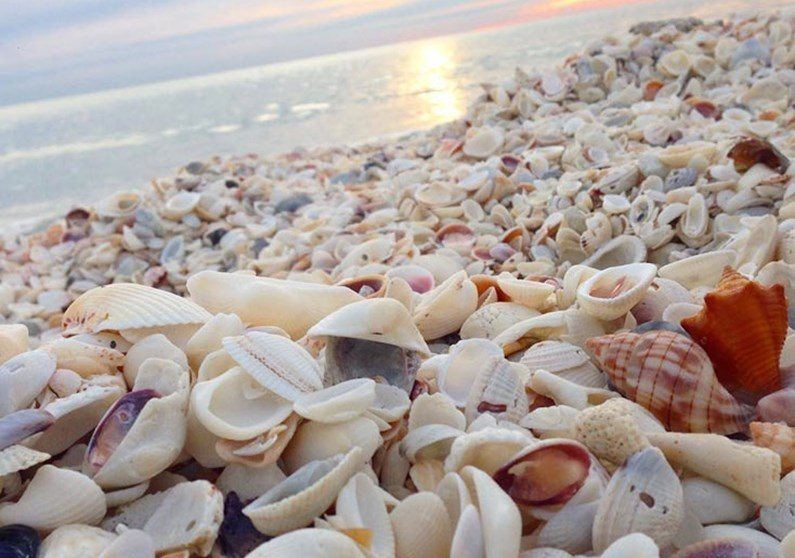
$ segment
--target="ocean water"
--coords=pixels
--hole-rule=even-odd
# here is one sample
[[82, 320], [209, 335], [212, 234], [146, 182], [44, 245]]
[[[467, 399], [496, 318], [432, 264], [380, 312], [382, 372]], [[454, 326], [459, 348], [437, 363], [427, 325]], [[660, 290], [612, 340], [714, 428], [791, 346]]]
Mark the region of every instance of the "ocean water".
[[281, 152], [300, 146], [349, 143], [433, 126], [458, 117], [480, 90], [479, 83], [507, 79], [517, 66], [527, 69], [553, 65], [592, 40], [642, 20], [693, 15], [707, 19], [749, 9], [780, 7], [791, 3], [774, 0], [664, 0], [632, 4], [618, 9], [591, 11], [480, 33], [463, 34], [210, 75], [18, 105], [0, 107], [0, 224], [43, 217], [78, 203], [88, 203], [120, 189], [137, 188], [179, 166], [217, 154]]

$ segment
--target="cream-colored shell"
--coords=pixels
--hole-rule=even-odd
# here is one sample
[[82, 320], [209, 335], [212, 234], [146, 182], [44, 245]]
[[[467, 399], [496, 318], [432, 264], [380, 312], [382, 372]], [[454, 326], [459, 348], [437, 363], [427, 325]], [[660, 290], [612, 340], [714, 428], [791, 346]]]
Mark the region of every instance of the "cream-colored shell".
[[307, 330], [329, 314], [343, 306], [361, 300], [359, 295], [345, 287], [259, 277], [244, 273], [227, 273], [212, 271], [201, 271], [188, 279], [187, 288], [193, 300], [213, 313], [234, 313], [248, 326], [278, 326], [287, 332], [292, 339], [298, 339], [306, 334]]
[[364, 473], [356, 473], [340, 491], [337, 497], [335, 508], [337, 517], [341, 519], [348, 528], [366, 528], [372, 533], [372, 540], [369, 550], [380, 558], [395, 558], [395, 539], [385, 502], [377, 485]]
[[733, 490], [718, 483], [701, 477], [690, 477], [682, 480], [683, 493], [685, 506], [698, 520], [703, 525], [722, 523], [742, 523], [752, 518], [756, 511], [757, 506], [748, 499]]
[[448, 455], [451, 446], [455, 439], [465, 432], [444, 424], [429, 424], [410, 431], [401, 441], [401, 450], [412, 464], [424, 459], [443, 459]]
[[566, 405], [555, 405], [553, 406], [536, 408], [520, 420], [519, 425], [531, 431], [535, 435], [543, 439], [550, 438], [557, 438], [561, 437], [566, 438], [575, 439], [575, 431], [576, 423], [582, 411]]
[[29, 329], [23, 324], [0, 324], [0, 366], [11, 358], [28, 350], [29, 342]]
[[104, 549], [98, 558], [149, 558], [155, 556], [155, 546], [150, 536], [141, 530], [133, 529], [129, 529], [124, 531]]
[[688, 257], [660, 267], [658, 271], [659, 276], [663, 278], [673, 280], [689, 289], [701, 286], [714, 287], [720, 278], [725, 267], [734, 264], [737, 254], [731, 250], [718, 250]]
[[125, 359], [124, 354], [117, 350], [95, 344], [86, 343], [74, 338], [58, 339], [47, 344], [43, 347], [56, 357], [57, 368], [72, 370], [84, 377], [100, 374], [112, 374], [116, 372], [118, 367], [122, 365]]
[[461, 476], [467, 484], [473, 501], [479, 509], [487, 558], [497, 558], [505, 556], [515, 556], [519, 553], [522, 527], [520, 512], [513, 501], [496, 483], [488, 474], [472, 466], [467, 466], [460, 472]]
[[341, 454], [319, 461], [311, 462], [299, 469], [282, 482], [245, 507], [243, 513], [251, 519], [255, 527], [264, 534], [277, 535], [308, 525], [314, 518], [319, 516], [333, 503], [341, 489], [355, 473], [361, 469], [364, 464], [362, 449], [354, 447], [345, 454]]
[[192, 369], [198, 370], [205, 357], [212, 352], [222, 348], [222, 338], [241, 335], [245, 332], [245, 327], [241, 319], [235, 314], [228, 314], [220, 313], [215, 315], [198, 329], [188, 341], [185, 348], [185, 353]]
[[128, 283], [114, 283], [109, 285], [92, 289], [76, 299], [65, 312], [63, 318], [63, 335], [72, 335], [82, 333], [97, 333], [103, 331], [114, 331], [186, 324], [201, 324], [210, 319], [211, 315], [196, 303], [172, 293], [138, 284]]
[[275, 538], [261, 545], [248, 554], [246, 558], [366, 558], [352, 538], [338, 532], [328, 529], [308, 528], [293, 531]]
[[778, 502], [775, 506], [763, 506], [760, 510], [759, 518], [762, 525], [767, 531], [778, 539], [783, 540], [786, 535], [791, 531], [795, 530], [795, 472], [791, 472], [782, 478], [780, 482], [781, 490], [781, 496]]
[[406, 308], [394, 299], [386, 298], [374, 298], [360, 301], [346, 306], [327, 316], [308, 331], [307, 336], [328, 337], [340, 337], [384, 343], [426, 355], [430, 354], [427, 346]]
[[465, 508], [472, 503], [470, 494], [466, 484], [458, 473], [448, 472], [436, 486], [435, 491], [443, 501], [450, 517], [453, 523], [457, 523]]
[[50, 352], [41, 349], [18, 354], [0, 366], [0, 418], [14, 412], [29, 407], [35, 398], [47, 385], [50, 378], [56, 370], [56, 360]]
[[454, 274], [432, 290], [424, 294], [414, 310], [414, 322], [425, 340], [433, 340], [458, 331], [469, 316], [476, 310], [478, 302], [477, 288], [467, 276], [466, 272], [462, 270]]
[[605, 387], [607, 383], [607, 378], [591, 360], [589, 355], [582, 348], [572, 344], [558, 341], [543, 341], [533, 345], [525, 352], [520, 360], [521, 364], [528, 368], [531, 374], [541, 369], [574, 383], [588, 387], [601, 388]]
[[618, 393], [605, 389], [588, 387], [580, 385], [550, 373], [544, 370], [537, 370], [531, 377], [527, 384], [533, 391], [552, 399], [559, 405], [566, 405], [581, 410], [594, 405], [598, 405], [611, 398], [619, 397]]
[[[610, 268], [600, 271], [580, 285], [577, 290], [577, 301], [582, 309], [598, 319], [606, 321], [616, 319], [626, 314], [633, 307], [643, 299], [657, 272], [655, 264], [641, 263], [635, 263]], [[600, 296], [593, 293], [598, 290], [608, 290], [608, 296]], [[614, 296], [609, 291], [619, 288], [619, 293]]]
[[[0, 450], [0, 479], [6, 475], [20, 471], [23, 471], [50, 459], [50, 455], [46, 453], [34, 450], [22, 445], [16, 444]], [[2, 482], [0, 482], [0, 489], [2, 489]]]
[[221, 474], [216, 480], [215, 485], [225, 496], [234, 491], [244, 501], [255, 499], [275, 486], [287, 477], [275, 463], [264, 467], [256, 468], [234, 463], [224, 468]]
[[293, 409], [299, 415], [307, 419], [319, 422], [336, 423], [350, 420], [364, 413], [373, 403], [375, 399], [375, 382], [368, 378], [359, 378], [339, 383], [327, 388], [300, 396], [293, 404]]
[[91, 525], [97, 524], [104, 516], [107, 510], [104, 495], [99, 486], [86, 476], [78, 472], [59, 468], [52, 465], [44, 465], [38, 470], [19, 501], [0, 508], [0, 526], [16, 523], [21, 523], [42, 531], [50, 531], [62, 526], [75, 523]]
[[91, 526], [74, 524], [60, 527], [56, 529], [43, 540], [38, 554], [39, 558], [67, 558], [97, 556], [116, 538], [114, 534], [100, 528]]
[[421, 492], [411, 495], [400, 502], [390, 514], [390, 519], [394, 530], [397, 558], [443, 558], [448, 556], [453, 533], [453, 526], [442, 499], [432, 492]]
[[398, 387], [382, 383], [375, 383], [375, 398], [368, 411], [377, 417], [387, 422], [392, 423], [402, 418], [413, 405], [406, 392]]
[[347, 451], [352, 447], [359, 447], [362, 451], [364, 460], [370, 459], [383, 442], [377, 425], [371, 419], [361, 416], [345, 422], [328, 424], [311, 421], [305, 422], [299, 427], [282, 455], [285, 472], [289, 474], [310, 462], [328, 458]]
[[495, 472], [521, 450], [535, 443], [533, 436], [520, 430], [511, 430], [503, 428], [487, 427], [482, 429], [462, 435], [455, 439], [445, 460], [445, 470], [449, 472], [458, 472], [467, 466], [473, 466], [491, 475]]
[[139, 368], [147, 359], [152, 358], [167, 359], [172, 361], [181, 367], [187, 369], [188, 367], [188, 360], [184, 352], [170, 341], [165, 335], [159, 333], [144, 337], [130, 347], [125, 356], [123, 368], [124, 376], [128, 386], [132, 387], [135, 383]]
[[431, 424], [444, 424], [463, 431], [466, 427], [466, 420], [464, 414], [456, 408], [454, 401], [447, 395], [441, 392], [430, 395], [426, 393], [422, 394], [414, 400], [409, 411], [408, 428], [411, 431], [423, 426]]
[[464, 407], [474, 383], [484, 366], [503, 359], [503, 354], [499, 347], [494, 342], [483, 339], [470, 339], [459, 341], [450, 349], [447, 356], [433, 357], [434, 360], [438, 359], [439, 366], [435, 375], [436, 383], [439, 391], [451, 398], [457, 406]]
[[506, 356], [524, 348], [536, 342], [551, 339], [560, 339], [567, 331], [566, 315], [564, 311], [553, 311], [521, 321], [508, 328], [494, 338], [493, 342], [502, 348]]
[[461, 339], [482, 338], [491, 340], [513, 324], [540, 315], [538, 311], [516, 302], [497, 302], [483, 305], [470, 315], [462, 325], [459, 334]]
[[518, 279], [509, 273], [505, 272], [497, 276], [496, 281], [499, 288], [509, 297], [511, 302], [518, 303], [528, 308], [535, 310], [541, 310], [546, 304], [551, 295], [555, 292], [555, 287], [547, 283], [537, 281]]

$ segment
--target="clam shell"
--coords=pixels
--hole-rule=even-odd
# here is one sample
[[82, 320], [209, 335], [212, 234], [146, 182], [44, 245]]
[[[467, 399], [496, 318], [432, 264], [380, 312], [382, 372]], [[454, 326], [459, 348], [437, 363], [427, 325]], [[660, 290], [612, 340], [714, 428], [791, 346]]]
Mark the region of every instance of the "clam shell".
[[346, 422], [331, 424], [318, 423], [313, 421], [303, 423], [298, 429], [282, 455], [285, 472], [292, 473], [312, 461], [326, 459], [343, 452], [354, 446], [361, 448], [363, 461], [369, 460], [383, 442], [378, 428], [372, 420], [360, 416]]
[[539, 546], [558, 548], [569, 552], [580, 553], [589, 551], [592, 546], [592, 539], [591, 530], [586, 527], [592, 525], [598, 506], [598, 502], [594, 501], [583, 503], [569, 501], [542, 526], [538, 532], [536, 541]]
[[56, 360], [50, 352], [42, 349], [38, 349], [15, 356], [0, 366], [0, 418], [16, 411], [29, 407], [35, 398], [47, 385], [50, 378], [56, 370]]
[[537, 408], [529, 412], [526, 416], [521, 419], [519, 425], [531, 431], [535, 435], [543, 439], [557, 437], [574, 438], [576, 422], [581, 412], [577, 409], [564, 405], [556, 405], [554, 406]]
[[22, 324], [2, 324], [0, 327], [0, 365], [3, 364], [11, 358], [16, 356], [28, 350], [29, 344], [28, 338], [29, 334], [28, 328]]
[[781, 497], [776, 505], [772, 506], [765, 506], [761, 507], [759, 517], [761, 524], [767, 531], [778, 539], [783, 540], [786, 535], [791, 531], [795, 530], [795, 473], [789, 473], [781, 479]]
[[693, 543], [683, 548], [672, 556], [672, 558], [710, 558], [713, 556], [718, 556], [729, 555], [738, 558], [757, 558], [760, 556], [758, 546], [751, 541], [739, 538], [730, 538], [719, 538]]
[[596, 551], [601, 552], [621, 537], [634, 532], [645, 533], [661, 547], [668, 545], [673, 539], [683, 519], [684, 512], [682, 487], [679, 480], [661, 451], [655, 448], [646, 448], [632, 455], [611, 478], [606, 490], [599, 504], [593, 524], [593, 544]]
[[424, 294], [414, 311], [414, 322], [423, 338], [427, 340], [437, 339], [447, 334], [457, 332], [469, 316], [476, 310], [478, 301], [477, 287], [468, 279], [465, 271], [458, 271], [432, 290]]
[[542, 341], [531, 346], [522, 356], [520, 363], [529, 369], [532, 374], [541, 369], [571, 382], [587, 387], [602, 388], [606, 386], [607, 378], [591, 361], [589, 355], [581, 348], [573, 344], [557, 341]]
[[494, 343], [486, 340], [476, 339], [459, 341], [450, 350], [447, 357], [443, 359], [442, 363], [436, 375], [436, 382], [439, 390], [452, 399], [457, 406], [464, 407], [477, 377], [486, 364], [502, 361], [502, 350]]
[[457, 524], [466, 507], [472, 504], [469, 490], [460, 475], [450, 472], [445, 475], [437, 485], [435, 489], [436, 494], [442, 499], [444, 503], [452, 522]]
[[194, 302], [171, 293], [143, 285], [128, 283], [115, 283], [102, 287], [94, 288], [78, 297], [69, 307], [63, 315], [62, 326], [64, 335], [73, 335], [83, 333], [96, 333], [104, 331], [114, 331], [186, 324], [201, 324], [212, 318], [209, 313]]
[[17, 443], [50, 427], [55, 420], [54, 416], [46, 410], [34, 409], [24, 409], [7, 415], [0, 419], [0, 449], [5, 449], [12, 446]]
[[458, 472], [467, 466], [473, 466], [491, 475], [495, 472], [521, 450], [533, 444], [535, 440], [529, 433], [501, 428], [486, 427], [480, 430], [462, 435], [455, 439], [445, 460], [445, 470], [449, 472]]
[[497, 152], [502, 146], [504, 139], [504, 133], [498, 128], [486, 126], [479, 128], [474, 128], [468, 133], [462, 149], [467, 156], [480, 159], [484, 159]]
[[70, 558], [76, 556], [98, 556], [104, 549], [108, 547], [116, 536], [112, 533], [99, 528], [86, 525], [65, 525], [56, 529], [43, 540], [38, 555], [43, 558]]
[[658, 273], [661, 278], [672, 280], [689, 289], [701, 286], [714, 287], [721, 278], [725, 266], [734, 264], [737, 254], [732, 250], [718, 250], [684, 258], [663, 266], [659, 268]]
[[218, 455], [227, 462], [243, 464], [253, 468], [265, 467], [276, 462], [281, 456], [287, 445], [292, 440], [301, 417], [293, 413], [281, 423], [277, 425], [260, 435], [252, 439], [240, 441], [236, 441], [225, 439], [218, 439], [215, 443], [215, 449]]
[[466, 429], [466, 418], [456, 407], [454, 402], [448, 396], [443, 393], [437, 393], [432, 395], [428, 394], [422, 394], [413, 401], [409, 414], [408, 427], [409, 431], [415, 430], [420, 427], [432, 424], [440, 424], [447, 425], [462, 431]]
[[612, 267], [642, 262], [646, 259], [647, 250], [645, 245], [642, 240], [637, 237], [625, 235], [621, 235], [614, 238], [602, 246], [586, 259], [581, 264], [600, 270], [602, 270]]
[[104, 549], [98, 558], [108, 558], [147, 557], [155, 555], [155, 549], [154, 544], [150, 536], [141, 530], [129, 529], [123, 532]]
[[336, 531], [324, 529], [299, 529], [275, 538], [261, 545], [248, 554], [246, 558], [293, 558], [297, 556], [304, 558], [365, 558], [363, 554], [356, 543], [349, 537]]
[[482, 338], [491, 340], [513, 324], [539, 315], [539, 312], [516, 302], [496, 302], [482, 306], [470, 315], [462, 325], [459, 334], [462, 339]]
[[727, 487], [713, 481], [699, 477], [691, 477], [682, 480], [684, 502], [687, 510], [693, 513], [700, 523], [704, 525], [719, 523], [741, 523], [749, 520], [756, 511], [756, 505], [748, 499]]
[[197, 419], [212, 433], [222, 438], [240, 441], [257, 437], [284, 421], [292, 413], [293, 407], [291, 402], [264, 388], [240, 367], [236, 367], [214, 379], [196, 384], [191, 394], [192, 400], [191, 404], [195, 410]]
[[[736, 491], [757, 504], [766, 505], [776, 505], [780, 496], [779, 480], [781, 469], [780, 457], [771, 450], [738, 443], [723, 436], [712, 434], [692, 434], [648, 432], [647, 436], [651, 444], [661, 449], [670, 463], [675, 466], [684, 468], [696, 474], [719, 483]], [[715, 467], [714, 463], [721, 463], [722, 467]]]
[[[759, 558], [777, 558], [780, 556], [779, 551], [780, 544], [775, 538], [760, 531], [747, 527], [736, 525], [726, 524], [724, 525], [711, 525], [704, 528], [704, 538], [709, 541], [710, 540], [720, 539], [724, 540], [729, 539], [738, 540], [752, 543], [758, 551]], [[747, 544], [742, 547], [747, 549]]]
[[460, 517], [457, 521], [451, 544], [450, 555], [465, 558], [480, 558], [486, 556], [485, 545], [480, 517], [476, 507], [470, 504], [462, 512]]
[[392, 526], [384, 501], [376, 484], [365, 473], [356, 473], [340, 491], [336, 501], [335, 511], [338, 517], [343, 520], [348, 527], [363, 528], [369, 530], [372, 534], [372, 540], [369, 550], [377, 556], [385, 558], [393, 558], [395, 554], [395, 537], [393, 533]]
[[403, 390], [395, 386], [381, 383], [375, 383], [375, 399], [368, 409], [370, 413], [383, 420], [390, 423], [400, 420], [406, 413], [412, 405], [407, 393]]
[[493, 342], [501, 347], [507, 356], [536, 342], [551, 339], [558, 339], [566, 333], [568, 328], [565, 313], [561, 311], [554, 311], [519, 322], [508, 328], [496, 337]]
[[521, 516], [516, 505], [506, 493], [502, 491], [492, 478], [484, 472], [472, 466], [467, 466], [460, 473], [471, 493], [473, 502], [477, 507], [480, 515], [487, 558], [496, 558], [502, 556], [515, 556], [519, 553], [522, 525]]
[[521, 366], [510, 362], [501, 357], [497, 357], [480, 363], [481, 369], [473, 382], [466, 401], [465, 415], [469, 423], [482, 413], [492, 413], [496, 418], [513, 422], [517, 422], [529, 411], [529, 405], [523, 381], [520, 373], [524, 370]]
[[305, 418], [319, 422], [335, 423], [350, 420], [363, 413], [375, 402], [375, 382], [367, 377], [343, 382], [316, 392], [303, 395], [294, 401], [293, 407], [296, 413]]
[[656, 267], [652, 264], [637, 263], [607, 268], [597, 273], [578, 287], [577, 292], [577, 300], [581, 308], [596, 318], [603, 320], [612, 320], [621, 317], [642, 300], [656, 275]]
[[50, 459], [51, 455], [34, 450], [22, 445], [15, 444], [0, 450], [0, 478], [19, 471], [23, 471]]
[[261, 385], [287, 400], [294, 401], [301, 395], [322, 389], [322, 374], [315, 360], [299, 345], [282, 336], [253, 331], [240, 336], [224, 338], [223, 345], [230, 356]]
[[192, 369], [198, 370], [205, 357], [212, 352], [222, 348], [222, 338], [242, 335], [246, 329], [238, 315], [220, 313], [215, 315], [197, 330], [186, 344], [185, 353]]
[[394, 532], [396, 549], [396, 557], [401, 558], [418, 558], [422, 556], [441, 558], [449, 555], [453, 532], [453, 525], [441, 498], [432, 492], [421, 492], [409, 496], [400, 502], [390, 514], [390, 518]]
[[443, 459], [449, 454], [451, 446], [456, 438], [464, 434], [461, 430], [442, 424], [429, 424], [410, 431], [401, 442], [401, 451], [412, 464], [424, 459]]
[[114, 349], [95, 344], [86, 343], [74, 338], [59, 339], [43, 346], [56, 358], [56, 367], [76, 372], [84, 377], [100, 374], [112, 374], [116, 372], [118, 367], [122, 366], [124, 362], [124, 354]]
[[286, 476], [275, 463], [262, 468], [255, 468], [233, 463], [225, 467], [215, 483], [217, 487], [225, 496], [234, 491], [242, 500], [251, 500], [266, 492], [284, 480]]
[[795, 469], [795, 428], [789, 426], [781, 423], [755, 422], [751, 422], [749, 426], [750, 431], [753, 442], [756, 446], [767, 448], [777, 453], [781, 458], [781, 468], [783, 473], [787, 473]]
[[555, 291], [555, 287], [550, 284], [538, 281], [518, 279], [505, 272], [496, 277], [496, 282], [499, 289], [507, 297], [509, 301], [520, 304], [528, 308], [538, 310], [545, 306], [546, 302]]
[[670, 305], [680, 303], [693, 303], [694, 301], [688, 290], [677, 282], [669, 279], [657, 277], [652, 282], [641, 301], [632, 308], [631, 312], [639, 324], [650, 322], [663, 320], [663, 314]]
[[121, 217], [132, 214], [138, 208], [142, 201], [142, 197], [140, 193], [132, 191], [121, 191], [113, 194], [103, 199], [96, 204], [96, 212], [100, 217], [109, 218], [114, 218]]
[[354, 447], [346, 454], [341, 454], [322, 460], [310, 462], [296, 471], [280, 483], [244, 508], [244, 514], [248, 516], [260, 532], [270, 535], [278, 535], [304, 526], [323, 513], [335, 500], [340, 490], [348, 481], [364, 465], [362, 449]]
[[593, 338], [588, 341], [587, 345], [619, 391], [631, 400], [647, 408], [670, 429], [687, 432], [712, 432], [726, 434], [742, 431], [745, 427], [748, 413], [720, 384], [714, 374], [709, 357], [696, 343], [683, 335], [669, 331], [654, 330], [642, 334], [622, 333]]
[[602, 553], [601, 558], [622, 558], [631, 556], [633, 558], [659, 558], [659, 548], [653, 539], [642, 533], [631, 533], [620, 538], [614, 542]]
[[139, 369], [146, 360], [153, 357], [170, 360], [184, 369], [188, 369], [188, 361], [184, 352], [170, 341], [164, 334], [154, 334], [145, 337], [133, 344], [125, 355], [123, 367], [124, 376], [128, 386], [134, 386]]
[[89, 478], [81, 473], [44, 464], [37, 472], [20, 499], [16, 503], [0, 508], [0, 526], [16, 523], [21, 523], [42, 531], [50, 531], [67, 524], [79, 523], [90, 525], [99, 523], [106, 513], [105, 497], [100, 488]]
[[225, 312], [235, 314], [248, 326], [277, 326], [285, 330], [293, 340], [306, 334], [307, 330], [323, 318], [344, 305], [361, 300], [360, 296], [348, 288], [342, 287], [267, 278], [244, 274], [201, 271], [188, 279], [187, 288], [193, 300], [201, 306], [213, 313]]

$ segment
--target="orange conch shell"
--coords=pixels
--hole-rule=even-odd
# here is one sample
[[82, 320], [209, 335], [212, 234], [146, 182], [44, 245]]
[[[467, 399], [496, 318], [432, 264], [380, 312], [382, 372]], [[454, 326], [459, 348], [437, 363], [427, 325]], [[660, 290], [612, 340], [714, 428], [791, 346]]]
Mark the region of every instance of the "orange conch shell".
[[670, 430], [685, 432], [710, 432], [720, 434], [730, 434], [745, 430], [749, 413], [717, 380], [707, 353], [687, 336], [665, 330], [653, 330], [642, 334], [627, 332], [601, 336], [587, 340], [587, 346], [619, 391], [626, 397], [648, 409]]
[[764, 447], [773, 450], [781, 456], [781, 462], [782, 474], [786, 474], [795, 468], [795, 428], [789, 426], [783, 423], [752, 422], [749, 427], [753, 442], [757, 446]]
[[719, 381], [740, 400], [747, 403], [755, 403], [760, 398], [781, 388], [779, 361], [787, 329], [787, 304], [783, 285], [777, 284], [768, 287], [747, 278], [727, 267], [715, 289], [705, 296], [703, 309], [697, 314], [681, 321], [681, 325], [708, 354], [713, 364]]

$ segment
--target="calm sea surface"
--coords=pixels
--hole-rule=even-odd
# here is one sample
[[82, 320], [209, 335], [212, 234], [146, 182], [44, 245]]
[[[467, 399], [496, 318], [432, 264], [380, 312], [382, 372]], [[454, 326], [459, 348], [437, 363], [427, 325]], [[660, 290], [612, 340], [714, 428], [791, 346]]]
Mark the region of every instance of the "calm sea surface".
[[787, 6], [786, 1], [667, 0], [637, 4], [617, 10], [594, 11], [481, 33], [452, 36], [179, 80], [19, 105], [0, 107], [0, 223], [46, 216], [78, 202], [90, 202], [119, 189], [137, 187], [188, 162], [213, 155], [251, 152], [272, 153], [299, 147], [351, 142], [432, 126], [460, 116], [483, 82], [509, 78], [516, 66], [526, 69], [554, 64], [589, 41], [641, 20], [690, 15], [713, 19], [740, 9]]

